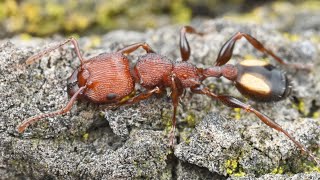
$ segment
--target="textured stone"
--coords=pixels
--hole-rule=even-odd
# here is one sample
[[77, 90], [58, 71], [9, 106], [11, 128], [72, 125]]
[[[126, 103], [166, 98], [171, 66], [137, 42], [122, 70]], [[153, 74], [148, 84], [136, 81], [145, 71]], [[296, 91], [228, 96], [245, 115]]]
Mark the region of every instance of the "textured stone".
[[[99, 106], [86, 102], [77, 102], [68, 114], [42, 120], [30, 126], [24, 134], [19, 134], [15, 127], [24, 119], [34, 115], [59, 109], [67, 103], [66, 79], [79, 64], [71, 45], [67, 45], [29, 66], [24, 64], [26, 58], [44, 48], [49, 47], [49, 43], [62, 41], [61, 36], [50, 39], [41, 39], [33, 38], [27, 42], [13, 36], [10, 40], [0, 40], [0, 113], [0, 172], [6, 180], [18, 177], [64, 179], [84, 178], [88, 179], [115, 178], [123, 179], [127, 178], [182, 179], [188, 176], [200, 179], [212, 175], [221, 178], [244, 176], [248, 178], [259, 177], [273, 177], [272, 173], [304, 173], [318, 170], [293, 144], [288, 138], [263, 124], [254, 115], [235, 111], [202, 95], [193, 95], [188, 91], [181, 100], [178, 113], [176, 144], [173, 153], [168, 146], [172, 112], [171, 101], [168, 96], [154, 97], [134, 105], [121, 107], [114, 110], [104, 105]], [[207, 21], [197, 21], [193, 23], [196, 28], [207, 32], [203, 37], [188, 35], [192, 52], [190, 62], [200, 67], [207, 67], [212, 65], [222, 44], [236, 32], [241, 31], [251, 34], [285, 60], [291, 62], [316, 63], [311, 73], [292, 70], [288, 67], [281, 66], [292, 80], [293, 92], [298, 108], [293, 107], [291, 99], [269, 104], [261, 104], [243, 100], [263, 112], [280, 124], [309, 149], [318, 150], [320, 130], [318, 117], [320, 88], [319, 77], [315, 75], [319, 71], [318, 60], [320, 48], [311, 41], [302, 37], [297, 41], [291, 41], [270, 27], [262, 27], [255, 25], [245, 25], [218, 19]], [[80, 37], [79, 43], [85, 57], [90, 57], [103, 52], [113, 52], [120, 48], [136, 42], [145, 41], [156, 51], [174, 60], [179, 60], [178, 37], [180, 26], [168, 26], [158, 29], [144, 32], [122, 31], [113, 31], [101, 37], [101, 44], [94, 46], [91, 37]], [[253, 58], [265, 57], [244, 40], [240, 40], [235, 46], [232, 64], [250, 54]], [[228, 80], [223, 79], [209, 79], [204, 82], [217, 93], [230, 94], [241, 98], [241, 96]], [[139, 50], [129, 56], [133, 65], [143, 52]], [[309, 177], [309, 174], [298, 174], [302, 177]], [[270, 63], [276, 64], [270, 57]], [[137, 91], [144, 91], [139, 86]], [[313, 177], [319, 176], [315, 172]]]

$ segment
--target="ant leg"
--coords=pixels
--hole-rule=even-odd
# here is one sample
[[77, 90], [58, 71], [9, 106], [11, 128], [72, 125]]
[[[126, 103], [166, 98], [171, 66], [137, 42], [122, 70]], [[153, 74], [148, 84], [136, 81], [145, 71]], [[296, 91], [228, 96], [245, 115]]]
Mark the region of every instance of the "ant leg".
[[121, 53], [125, 55], [127, 55], [138, 49], [140, 47], [141, 47], [148, 53], [155, 53], [155, 52], [148, 44], [144, 42], [139, 42], [141, 43], [136, 43], [123, 48], [123, 49], [118, 50], [117, 52]]
[[158, 87], [155, 87], [155, 88], [141, 93], [127, 100], [117, 103], [115, 103], [115, 107], [118, 107], [124, 105], [129, 105], [134, 104], [142, 100], [143, 100], [147, 99], [154, 94], [159, 94], [163, 91]]
[[49, 48], [42, 51], [30, 57], [26, 60], [26, 64], [31, 64], [35, 61], [41, 58], [45, 55], [46, 55], [51, 52], [57, 49], [70, 42], [73, 44], [77, 55], [80, 60], [81, 64], [83, 64], [84, 60], [80, 52], [80, 49], [78, 43], [76, 39], [72, 37], [70, 37], [70, 38], [61, 43]]
[[173, 106], [172, 126], [172, 128], [170, 134], [170, 146], [173, 146], [174, 144], [174, 140], [176, 125], [176, 119], [177, 109], [179, 102], [179, 97], [183, 94], [183, 90], [184, 90], [180, 80], [173, 75], [172, 74], [171, 81], [171, 88], [172, 90], [171, 95]]
[[258, 111], [250, 106], [242, 102], [234, 97], [225, 95], [217, 95], [212, 92], [207, 88], [198, 87], [194, 87], [190, 89], [192, 90], [192, 92], [200, 94], [204, 94], [223, 103], [224, 104], [229, 107], [236, 108], [240, 108], [245, 110], [248, 112], [253, 113], [264, 123], [270, 127], [286, 135], [301, 151], [306, 153], [316, 162], [319, 167], [320, 165], [320, 160], [317, 159], [306, 147], [296, 140], [295, 141], [294, 137], [285, 130], [278, 124], [267, 116]]
[[188, 41], [186, 37], [186, 33], [191, 33], [196, 34], [201, 36], [204, 34], [200, 32], [197, 32], [193, 27], [189, 26], [184, 26], [180, 31], [180, 42], [179, 40], [180, 53], [183, 61], [187, 61], [189, 59], [191, 51], [190, 48]]
[[63, 108], [57, 111], [52, 112], [44, 114], [39, 115], [34, 117], [29, 118], [25, 120], [20, 124], [19, 124], [17, 128], [19, 133], [23, 133], [28, 126], [37, 121], [44, 118], [48, 117], [52, 117], [54, 116], [63, 114], [71, 110], [72, 107], [77, 98], [77, 96], [87, 87], [85, 86], [81, 87], [80, 87], [78, 91], [72, 96], [67, 105]]
[[217, 66], [221, 66], [225, 64], [230, 60], [232, 55], [235, 42], [243, 37], [255, 48], [261, 52], [271, 56], [277, 61], [281, 64], [291, 66], [296, 69], [310, 70], [311, 66], [309, 65], [305, 65], [298, 63], [290, 63], [286, 62], [276, 55], [270, 50], [265, 48], [262, 44], [262, 43], [250, 35], [245, 33], [239, 32], [238, 32], [229, 39], [222, 47], [219, 52], [215, 65]]

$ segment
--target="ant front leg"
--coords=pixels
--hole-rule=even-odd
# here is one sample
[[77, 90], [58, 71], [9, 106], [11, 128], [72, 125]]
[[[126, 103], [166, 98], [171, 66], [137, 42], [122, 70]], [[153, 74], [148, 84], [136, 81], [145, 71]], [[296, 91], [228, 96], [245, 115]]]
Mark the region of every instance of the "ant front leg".
[[231, 96], [221, 95], [217, 95], [210, 91], [208, 88], [204, 87], [205, 88], [198, 86], [200, 87], [195, 87], [191, 88], [192, 92], [206, 95], [221, 102], [227, 106], [229, 107], [236, 108], [240, 108], [245, 110], [248, 112], [253, 113], [264, 123], [270, 127], [276, 130], [281, 132], [287, 136], [301, 151], [307, 153], [309, 157], [310, 157], [316, 162], [318, 166], [320, 166], [320, 162], [306, 147], [296, 140], [295, 141], [294, 137], [285, 130], [278, 124], [267, 116], [258, 111], [250, 106]]
[[255, 48], [261, 52], [268, 55], [272, 56], [275, 60], [284, 65], [291, 66], [296, 69], [309, 70], [310, 70], [311, 66], [298, 63], [290, 63], [286, 62], [276, 55], [270, 50], [264, 47], [261, 42], [260, 42], [256, 39], [250, 35], [245, 33], [239, 32], [238, 32], [229, 39], [222, 47], [219, 52], [215, 65], [217, 66], [221, 66], [225, 64], [231, 59], [234, 47], [236, 41], [240, 40], [243, 37]]
[[115, 107], [118, 107], [124, 105], [129, 105], [134, 104], [138, 102], [149, 98], [154, 94], [158, 94], [162, 93], [162, 91], [159, 87], [155, 87], [155, 88], [141, 93], [133, 97], [118, 103], [115, 103]]
[[84, 60], [80, 52], [80, 49], [78, 43], [76, 39], [72, 37], [70, 37], [70, 38], [59, 44], [44, 50], [30, 57], [26, 60], [26, 64], [31, 64], [35, 61], [41, 58], [45, 55], [46, 55], [51, 52], [57, 49], [70, 42], [73, 44], [77, 55], [80, 60], [81, 64], [85, 63], [84, 62]]
[[41, 119], [48, 117], [52, 117], [58, 115], [60, 115], [66, 113], [70, 111], [74, 103], [77, 99], [78, 95], [80, 95], [86, 87], [87, 86], [81, 86], [78, 91], [72, 96], [67, 105], [63, 108], [57, 111], [44, 114], [39, 115], [25, 120], [20, 124], [19, 124], [17, 128], [19, 133], [20, 133], [24, 132], [27, 127], [33, 123]]
[[188, 41], [186, 37], [186, 33], [191, 33], [196, 34], [202, 36], [203, 34], [204, 33], [198, 32], [192, 27], [190, 26], [184, 26], [180, 31], [180, 39], [179, 43], [180, 49], [181, 57], [183, 61], [187, 61], [189, 59], [191, 51]]
[[118, 52], [122, 54], [127, 55], [138, 49], [140, 47], [141, 47], [148, 53], [155, 53], [155, 52], [148, 44], [144, 42], [139, 42], [141, 43], [137, 43], [124, 47], [124, 48], [117, 51]]

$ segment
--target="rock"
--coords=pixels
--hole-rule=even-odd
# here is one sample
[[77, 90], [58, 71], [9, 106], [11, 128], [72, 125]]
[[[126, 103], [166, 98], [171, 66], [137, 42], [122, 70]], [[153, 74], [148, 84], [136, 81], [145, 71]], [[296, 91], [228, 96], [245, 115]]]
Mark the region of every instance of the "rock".
[[[267, 127], [263, 124], [252, 123], [243, 123], [238, 120], [228, 120], [216, 114], [210, 114], [200, 122], [193, 132], [190, 138], [186, 141], [179, 144], [175, 150], [175, 154], [179, 159], [199, 166], [208, 168], [212, 172], [216, 172], [223, 175], [242, 176], [258, 176], [262, 174], [266, 174], [280, 167], [285, 168], [293, 168], [292, 171], [295, 171], [301, 167], [303, 161], [309, 161], [296, 150], [296, 148], [287, 137]], [[287, 122], [282, 124], [283, 128], [288, 129], [295, 129], [295, 135], [299, 135], [297, 139], [304, 139], [304, 142], [316, 142], [319, 137], [319, 126], [315, 120], [309, 119], [305, 119], [295, 124]], [[253, 119], [243, 119], [243, 121], [253, 121]], [[293, 163], [299, 161], [300, 165]]]
[[180, 160], [176, 168], [176, 173], [177, 179], [182, 180], [200, 180], [209, 179], [207, 180], [214, 179], [227, 179], [222, 175], [220, 175], [217, 173], [210, 172], [207, 168], [205, 168], [194, 165], [181, 161]]
[[320, 178], [320, 174], [318, 173], [309, 173], [305, 174], [303, 173], [299, 173], [292, 176], [287, 175], [275, 174], [277, 175], [271, 174], [267, 174], [262, 176], [258, 178], [247, 177], [235, 178], [229, 178], [227, 179], [240, 180], [249, 180], [253, 179], [262, 180], [271, 180], [275, 179], [280, 180], [295, 180], [306, 179], [310, 179], [315, 180]]
[[[7, 179], [22, 177], [64, 179], [85, 178], [89, 179], [114, 178], [124, 179], [128, 178], [181, 179], [188, 176], [200, 179], [211, 175], [222, 179], [229, 177], [235, 178], [239, 176], [252, 177], [268, 176], [272, 177], [271, 173], [305, 173], [316, 169], [315, 165], [303, 155], [299, 151], [288, 138], [263, 124], [254, 115], [233, 110], [204, 96], [191, 94], [188, 90], [180, 102], [177, 125], [176, 144], [173, 153], [168, 146], [172, 112], [171, 101], [168, 96], [151, 98], [131, 106], [124, 106], [114, 110], [104, 105], [99, 106], [86, 102], [77, 102], [68, 114], [42, 120], [30, 126], [24, 134], [19, 134], [15, 128], [23, 119], [42, 113], [56, 110], [64, 106], [68, 101], [66, 90], [66, 79], [79, 64], [71, 45], [67, 45], [29, 66], [24, 65], [26, 58], [44, 48], [49, 47], [51, 43], [61, 41], [65, 38], [57, 37], [50, 39], [31, 39], [27, 42], [15, 37], [8, 40], [1, 40], [0, 53], [0, 99], [2, 103], [0, 110], [0, 154], [0, 173]], [[277, 31], [255, 25], [245, 25], [218, 19], [217, 20], [193, 22], [195, 27], [206, 32], [205, 36], [188, 35], [192, 52], [190, 62], [200, 67], [207, 67], [212, 65], [222, 44], [238, 31], [246, 32], [255, 37], [285, 60], [291, 62], [316, 63], [320, 48], [307, 38], [292, 42]], [[288, 67], [278, 66], [287, 71], [292, 80], [295, 105], [288, 99], [280, 102], [268, 104], [260, 104], [249, 101], [244, 101], [269, 116], [282, 126], [309, 149], [316, 153], [320, 135], [317, 114], [319, 107], [319, 78], [314, 74], [319, 71], [319, 66], [315, 66], [313, 72], [309, 73], [293, 70]], [[180, 26], [167, 26], [159, 29], [143, 32], [125, 31], [121, 30], [108, 33], [101, 38], [101, 44], [95, 46], [91, 37], [80, 37], [79, 43], [85, 57], [90, 57], [103, 52], [113, 52], [127, 45], [144, 40], [156, 51], [174, 60], [179, 60], [178, 36]], [[255, 58], [264, 57], [243, 39], [235, 45], [232, 64], [248, 55]], [[241, 97], [229, 81], [225, 79], [209, 79], [204, 82], [216, 92]], [[129, 56], [133, 65], [143, 52], [139, 50]], [[270, 62], [276, 64], [270, 57]], [[138, 87], [138, 91], [144, 90]]]

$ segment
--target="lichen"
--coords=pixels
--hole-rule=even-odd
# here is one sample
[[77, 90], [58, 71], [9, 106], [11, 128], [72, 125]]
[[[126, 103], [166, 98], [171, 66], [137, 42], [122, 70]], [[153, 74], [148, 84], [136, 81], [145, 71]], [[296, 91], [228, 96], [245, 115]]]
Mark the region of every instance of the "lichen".
[[316, 119], [320, 117], [320, 113], [319, 112], [315, 112], [311, 115], [313, 116], [311, 117]]
[[224, 166], [226, 169], [227, 174], [234, 177], [244, 177], [246, 174], [240, 166], [237, 159], [230, 159], [225, 162]]
[[236, 120], [240, 120], [241, 118], [241, 108], [234, 108], [235, 114], [236, 115], [234, 115]]
[[273, 174], [283, 174], [284, 173], [283, 169], [284, 168], [280, 166], [278, 167], [277, 167], [270, 172]]
[[232, 175], [238, 166], [238, 164], [237, 160], [231, 159], [232, 160], [228, 160], [225, 162], [225, 166], [227, 174]]
[[163, 109], [162, 111], [161, 118], [162, 116], [162, 121], [161, 121], [163, 124], [165, 128], [165, 132], [168, 134], [171, 131], [172, 127], [172, 111], [167, 109]]
[[303, 100], [301, 99], [297, 99], [297, 103], [292, 103], [292, 107], [295, 109], [296, 109], [302, 114], [306, 116], [308, 113], [305, 107], [305, 104]]
[[83, 133], [83, 140], [86, 141], [89, 139], [89, 133], [85, 133], [84, 135]]
[[194, 113], [189, 113], [186, 117], [185, 119], [189, 127], [195, 127], [196, 123], [196, 117]]
[[283, 35], [283, 37], [287, 38], [289, 41], [294, 42], [299, 41], [300, 40], [300, 36], [299, 36], [296, 34], [286, 33], [281, 34]]

